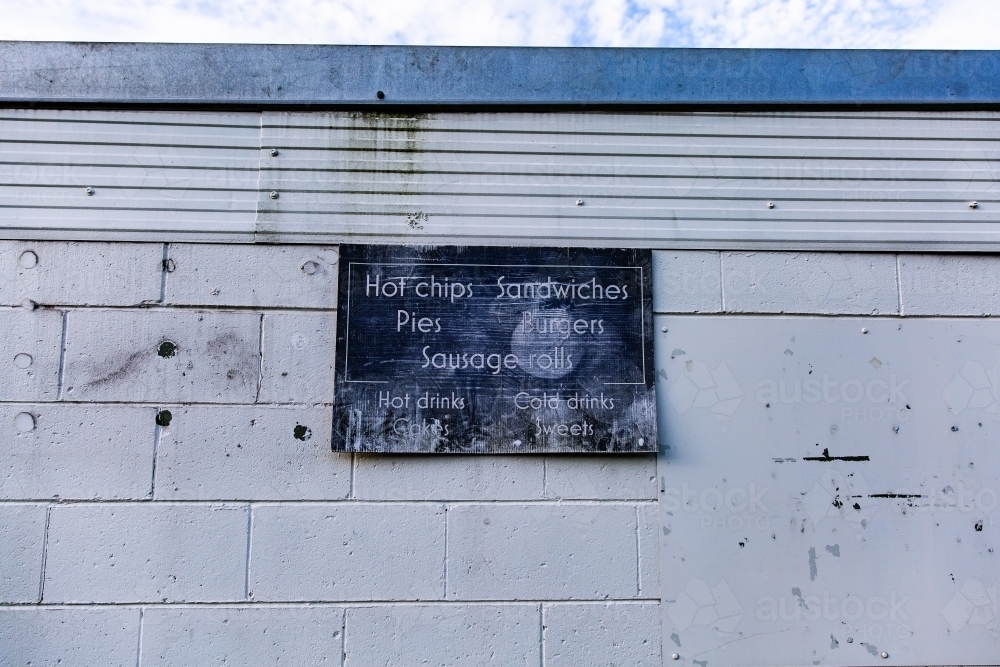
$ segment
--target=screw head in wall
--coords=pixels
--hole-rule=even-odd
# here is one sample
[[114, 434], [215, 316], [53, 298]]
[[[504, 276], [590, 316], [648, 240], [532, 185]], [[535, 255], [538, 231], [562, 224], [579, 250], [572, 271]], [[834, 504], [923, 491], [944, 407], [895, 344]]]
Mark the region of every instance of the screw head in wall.
[[767, 208], [770, 209], [771, 209], [775, 208], [775, 204], [772, 202], [768, 202], [767, 204]]
[[976, 201], [971, 201], [969, 204], [969, 208], [974, 209], [976, 209], [978, 206], [978, 202]]
[[95, 189], [92, 187], [88, 187], [84, 190], [88, 196], [93, 196], [95, 193]]
[[583, 206], [584, 204], [584, 200], [582, 199], [577, 199], [576, 201], [576, 205], [579, 206]]
[[883, 659], [887, 659], [889, 656], [887, 652], [883, 651], [882, 653], [881, 651], [881, 656]]
[[868, 329], [866, 328], [862, 328], [861, 331], [862, 334], [866, 334], [868, 333]]
[[271, 157], [275, 157], [278, 156], [279, 152], [278, 149], [272, 148], [270, 151], [270, 155]]
[[20, 305], [23, 309], [31, 311], [35, 310], [38, 306], [37, 302], [27, 298], [26, 298], [21, 301]]
[[662, 327], [661, 330], [663, 333], [667, 333], [668, 332], [668, 328], [666, 327]]
[[269, 194], [270, 199], [275, 200], [279, 198], [279, 193], [276, 191], [271, 191]]
[[674, 653], [671, 655], [671, 659], [674, 660], [679, 660], [680, 657], [678, 653]]
[[376, 92], [376, 95], [377, 99], [381, 100], [385, 98], [385, 93], [380, 90]]
[[19, 264], [22, 268], [29, 269], [35, 267], [38, 262], [38, 258], [35, 252], [29, 250], [22, 253], [19, 258]]

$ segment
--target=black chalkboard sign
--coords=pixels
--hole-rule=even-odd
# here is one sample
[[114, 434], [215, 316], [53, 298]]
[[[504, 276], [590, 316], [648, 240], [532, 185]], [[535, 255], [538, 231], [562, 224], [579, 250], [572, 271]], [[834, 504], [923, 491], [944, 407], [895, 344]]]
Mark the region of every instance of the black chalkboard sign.
[[334, 451], [448, 453], [656, 452], [655, 394], [652, 349], [651, 252], [647, 250], [615, 250], [568, 248], [432, 247], [343, 245], [340, 258], [333, 447]]

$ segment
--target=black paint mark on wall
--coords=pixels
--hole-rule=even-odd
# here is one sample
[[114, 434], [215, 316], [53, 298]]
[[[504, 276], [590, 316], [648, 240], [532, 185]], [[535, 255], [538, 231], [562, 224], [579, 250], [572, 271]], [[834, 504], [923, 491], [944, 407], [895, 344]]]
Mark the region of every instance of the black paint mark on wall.
[[655, 396], [652, 345], [651, 251], [615, 250], [536, 248], [355, 246], [341, 246], [333, 446], [334, 451], [457, 453], [656, 452]]
[[176, 344], [170, 341], [162, 341], [158, 347], [157, 354], [163, 358], [171, 358], [175, 356], [177, 352], [177, 348]]
[[803, 457], [803, 461], [853, 461], [855, 462], [870, 461], [870, 457], [866, 455], [852, 456], [830, 456], [828, 448], [824, 448], [822, 456], [812, 457]]

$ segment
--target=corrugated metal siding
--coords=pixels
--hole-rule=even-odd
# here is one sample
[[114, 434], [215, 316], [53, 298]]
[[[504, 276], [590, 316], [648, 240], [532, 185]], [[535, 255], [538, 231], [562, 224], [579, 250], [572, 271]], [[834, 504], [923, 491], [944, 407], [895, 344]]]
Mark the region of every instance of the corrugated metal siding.
[[7, 238], [120, 239], [178, 240], [209, 237], [224, 240], [253, 241], [259, 169], [260, 114], [115, 112], [91, 111], [0, 110], [0, 234]]
[[[0, 227], [5, 235], [34, 236], [41, 229], [73, 230], [74, 238], [142, 237], [161, 241], [182, 238], [254, 238], [259, 241], [306, 242], [360, 241], [575, 244], [597, 242], [605, 245], [739, 247], [979, 248], [1000, 242], [1000, 115], [993, 112], [859, 113], [503, 113], [404, 115], [334, 112], [254, 114], [44, 111], [1, 111], [0, 122]], [[92, 198], [84, 194], [87, 185], [98, 189]]]

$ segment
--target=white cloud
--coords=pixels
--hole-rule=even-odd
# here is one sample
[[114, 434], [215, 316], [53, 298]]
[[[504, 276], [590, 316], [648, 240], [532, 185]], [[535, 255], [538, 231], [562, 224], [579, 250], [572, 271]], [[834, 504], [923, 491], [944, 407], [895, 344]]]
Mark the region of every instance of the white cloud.
[[389, 44], [661, 46], [825, 48], [1000, 48], [1000, 2], [993, 0], [314, 0], [34, 0], [27, 2], [0, 0], [0, 38], [31, 40]]

